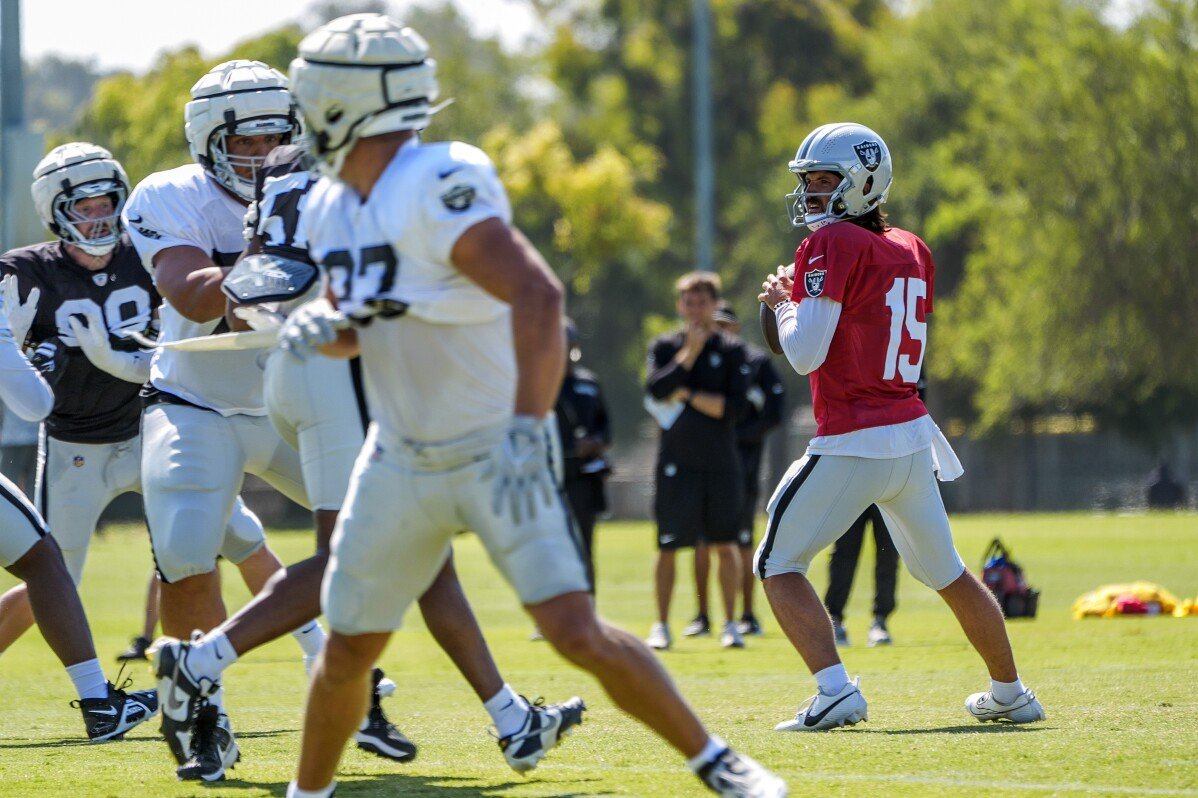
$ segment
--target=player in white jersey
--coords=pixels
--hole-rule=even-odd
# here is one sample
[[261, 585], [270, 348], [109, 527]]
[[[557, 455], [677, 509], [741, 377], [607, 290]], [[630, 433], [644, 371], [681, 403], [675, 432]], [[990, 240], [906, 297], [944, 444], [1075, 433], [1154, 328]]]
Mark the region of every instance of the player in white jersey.
[[[328, 798], [343, 745], [358, 724], [368, 670], [411, 604], [431, 583], [448, 557], [453, 535], [464, 528], [476, 533], [547, 639], [565, 658], [596, 675], [614, 701], [677, 747], [708, 786], [725, 796], [782, 796], [787, 790], [779, 778], [708, 734], [647, 648], [639, 640], [597, 618], [578, 538], [551, 469], [546, 418], [552, 409], [565, 364], [561, 286], [534, 248], [510, 224], [510, 207], [493, 167], [483, 152], [462, 143], [422, 145], [415, 133], [427, 123], [438, 90], [427, 45], [417, 33], [378, 14], [360, 14], [337, 19], [305, 38], [291, 69], [294, 92], [320, 156], [335, 177], [314, 187], [307, 211], [310, 252], [329, 272], [339, 311], [322, 297], [292, 313], [281, 333], [283, 346], [301, 358], [317, 349], [344, 357], [360, 351], [373, 420], [335, 534], [321, 601], [332, 631], [315, 671], [309, 695], [298, 773], [287, 794], [296, 798]], [[351, 318], [364, 326], [337, 332]]]
[[[319, 357], [301, 361], [277, 349], [265, 357], [265, 396], [272, 422], [287, 441], [300, 452], [316, 528], [316, 555], [287, 568], [252, 602], [199, 640], [167, 643], [159, 652], [158, 669], [169, 680], [160, 688], [165, 694], [177, 690], [186, 696], [203, 696], [216, 688], [225, 669], [252, 650], [320, 614], [320, 584], [328, 561], [330, 540], [369, 421], [358, 362]], [[239, 312], [273, 328], [291, 310], [324, 290], [306, 247], [304, 203], [317, 177], [312, 157], [298, 146], [281, 146], [272, 151], [261, 168], [259, 191], [247, 214], [248, 255], [226, 277], [224, 288]], [[429, 630], [469, 682], [492, 717], [504, 753], [512, 767], [521, 772], [534, 768], [555, 739], [581, 720], [584, 705], [577, 697], [564, 705], [532, 706], [502, 680], [449, 560], [419, 603]], [[415, 757], [416, 747], [385, 719], [376, 690], [365, 719], [354, 735], [358, 747], [401, 762]], [[231, 317], [230, 327], [245, 326], [241, 317]], [[382, 672], [375, 667], [372, 677], [377, 685]]]
[[[115, 739], [158, 712], [155, 691], [127, 693], [107, 681], [97, 659], [88, 622], [74, 584], [58, 546], [36, 509], [7, 478], [0, 475], [0, 566], [26, 583], [29, 602], [45, 639], [65, 667], [76, 688], [79, 698], [73, 705], [81, 709], [89, 739], [96, 741]], [[51, 413], [55, 396], [45, 381], [23, 356], [6, 315], [0, 313], [0, 397], [6, 408], [27, 421], [40, 422]]]
[[[245, 473], [254, 473], [293, 500], [307, 507], [299, 459], [269, 423], [262, 394], [262, 372], [257, 352], [192, 353], [158, 349], [153, 358], [142, 423], [143, 439], [142, 478], [151, 542], [162, 581], [160, 602], [163, 631], [172, 638], [187, 638], [193, 630], [208, 631], [226, 618], [215, 560], [225, 541], [225, 526]], [[254, 172], [270, 149], [287, 140], [296, 125], [285, 77], [260, 62], [232, 61], [216, 66], [193, 86], [185, 114], [185, 129], [196, 163], [148, 176], [134, 189], [124, 209], [124, 218], [131, 238], [163, 299], [161, 340], [172, 341], [223, 331], [225, 300], [219, 284], [243, 248], [242, 219], [253, 189]], [[168, 693], [163, 703], [163, 731], [185, 779], [219, 780], [239, 755], [218, 690], [201, 710], [203, 733], [190, 734], [190, 708]], [[320, 629], [314, 624], [301, 641], [310, 655], [320, 649]]]
[[[106, 149], [81, 141], [55, 147], [35, 168], [32, 194], [37, 213], [56, 240], [9, 251], [0, 258], [0, 272], [6, 273], [5, 300], [11, 318], [21, 318], [19, 338], [36, 350], [32, 360], [54, 390], [54, 407], [44, 421], [40, 443], [37, 499], [38, 511], [50, 525], [74, 581], [80, 582], [91, 537], [104, 508], [120, 494], [141, 489], [140, 387], [149, 379], [150, 356], [120, 336], [128, 332], [144, 332], [156, 316], [160, 299], [124, 232], [119, 215], [130, 190], [123, 168]], [[252, 591], [273, 572], [259, 520], [237, 499], [222, 554], [240, 567]], [[25, 586], [19, 584], [0, 597], [0, 653], [34, 624]]]

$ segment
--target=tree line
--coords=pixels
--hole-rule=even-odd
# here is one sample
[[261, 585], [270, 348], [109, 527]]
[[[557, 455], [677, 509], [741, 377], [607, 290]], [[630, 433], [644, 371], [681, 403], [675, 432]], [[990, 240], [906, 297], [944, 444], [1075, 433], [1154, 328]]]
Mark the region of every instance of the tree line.
[[[939, 416], [960, 419], [976, 434], [995, 432], [1048, 413], [1085, 413], [1154, 447], [1198, 416], [1196, 221], [1198, 205], [1198, 0], [1150, 0], [1122, 18], [1103, 0], [921, 0], [897, 10], [884, 0], [713, 0], [712, 78], [717, 160], [716, 265], [752, 341], [757, 287], [766, 271], [791, 259], [802, 234], [789, 226], [782, 198], [795, 184], [785, 165], [808, 130], [827, 121], [855, 120], [880, 132], [896, 160], [889, 212], [894, 223], [923, 235], [936, 257], [937, 304], [927, 365]], [[434, 120], [427, 138], [478, 142], [494, 159], [512, 198], [516, 221], [540, 247], [568, 287], [570, 311], [583, 331], [584, 361], [604, 378], [618, 417], [638, 418], [644, 353], [648, 338], [673, 324], [672, 283], [694, 260], [690, 4], [667, 0], [529, 0], [541, 17], [544, 39], [516, 53], [475, 35], [453, 5], [411, 8], [405, 18], [431, 42], [444, 93], [457, 101]], [[214, 61], [189, 48], [165, 54], [147, 74], [102, 77], [78, 121], [56, 138], [87, 138], [110, 147], [135, 179], [189, 160], [181, 116], [190, 85], [215, 62], [231, 57], [257, 58], [285, 70], [304, 31], [295, 24], [245, 42]], [[350, 10], [387, 8], [376, 2], [323, 2], [312, 8], [308, 24]]]

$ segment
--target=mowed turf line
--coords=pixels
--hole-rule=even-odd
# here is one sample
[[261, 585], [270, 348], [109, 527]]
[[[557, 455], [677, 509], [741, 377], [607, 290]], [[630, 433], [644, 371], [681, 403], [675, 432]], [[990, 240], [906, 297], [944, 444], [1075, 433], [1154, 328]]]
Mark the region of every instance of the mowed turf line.
[[[977, 725], [962, 710], [964, 696], [987, 685], [983, 669], [939, 599], [904, 572], [900, 577], [899, 609], [890, 623], [897, 645], [876, 650], [864, 647], [872, 587], [872, 552], [864, 556], [847, 624], [854, 643], [843, 655], [870, 702], [870, 721], [852, 729], [813, 735], [777, 734], [771, 729], [812, 692], [810, 679], [762, 604], [767, 634], [742, 651], [723, 652], [714, 638], [680, 641], [662, 659], [713, 730], [788, 778], [792, 795], [897, 796], [1198, 795], [1198, 698], [1198, 617], [1073, 621], [1068, 611], [1075, 596], [1105, 582], [1148, 579], [1191, 597], [1198, 589], [1198, 515], [1119, 516], [1071, 515], [962, 516], [953, 520], [959, 546], [971, 568], [990, 538], [1000, 533], [1043, 593], [1039, 619], [1010, 624], [1023, 675], [1047, 707], [1048, 721], [1028, 727]], [[586, 724], [527, 779], [510, 772], [486, 730], [489, 719], [413, 615], [386, 652], [382, 665], [401, 687], [386, 709], [421, 748], [416, 762], [399, 767], [352, 749], [343, 760], [339, 796], [678, 796], [706, 794], [666, 746], [614, 709], [592, 680], [561, 662], [545, 644], [527, 641], [531, 626], [473, 538], [465, 535], [457, 547], [459, 570], [506, 678], [519, 692], [555, 701], [580, 693], [590, 706]], [[85, 744], [69, 681], [38, 635], [30, 634], [0, 659], [0, 796], [281, 796], [294, 771], [305, 683], [297, 644], [285, 637], [236, 664], [227, 679], [229, 705], [245, 758], [226, 785], [208, 787], [178, 783], [155, 720], [123, 742], [100, 746]], [[106, 668], [138, 626], [149, 553], [142, 529], [113, 529], [92, 547], [83, 594]], [[650, 624], [652, 536], [649, 524], [601, 524], [599, 532], [599, 605], [608, 618], [642, 635]], [[301, 558], [311, 549], [307, 532], [273, 533], [272, 544], [286, 562]], [[693, 611], [689, 585], [682, 580], [672, 626], [676, 634]], [[239, 607], [247, 594], [227, 568], [227, 603]], [[135, 687], [153, 686], [148, 668], [134, 669]], [[811, 569], [818, 589], [826, 585], [826, 560]]]

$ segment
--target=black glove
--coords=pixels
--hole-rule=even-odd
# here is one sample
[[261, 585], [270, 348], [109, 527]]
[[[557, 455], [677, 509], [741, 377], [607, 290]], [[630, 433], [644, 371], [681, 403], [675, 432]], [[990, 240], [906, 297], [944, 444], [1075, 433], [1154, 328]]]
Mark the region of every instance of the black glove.
[[39, 371], [50, 387], [53, 389], [66, 370], [68, 358], [67, 348], [60, 338], [56, 336], [45, 340], [38, 344], [29, 358], [30, 363]]

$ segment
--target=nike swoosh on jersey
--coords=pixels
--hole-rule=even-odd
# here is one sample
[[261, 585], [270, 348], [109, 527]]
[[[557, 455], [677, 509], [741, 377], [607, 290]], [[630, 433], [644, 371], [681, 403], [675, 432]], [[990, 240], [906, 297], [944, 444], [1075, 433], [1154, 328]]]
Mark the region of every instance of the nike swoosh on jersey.
[[140, 215], [129, 214], [127, 219], [130, 224], [140, 224], [143, 220]]
[[809, 715], [804, 718], [804, 725], [810, 727], [817, 725], [827, 716], [830, 711], [853, 694], [853, 692], [850, 692], [833, 703], [816, 715]]
[[446, 170], [439, 172], [438, 175], [439, 179], [444, 179], [465, 167], [458, 165]]
[[826, 255], [822, 254], [813, 257], [808, 260], [808, 266], [816, 262], [816, 261], [825, 257]]

